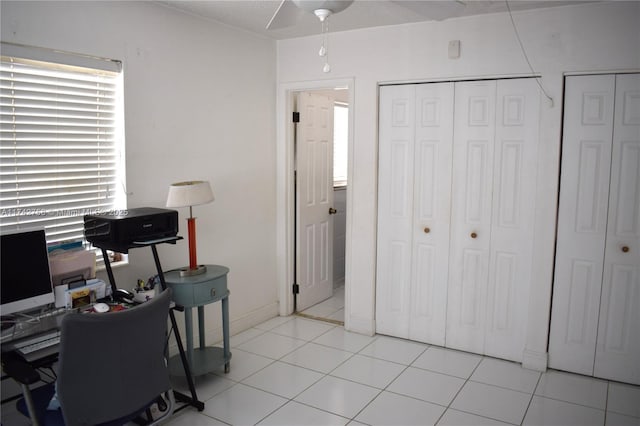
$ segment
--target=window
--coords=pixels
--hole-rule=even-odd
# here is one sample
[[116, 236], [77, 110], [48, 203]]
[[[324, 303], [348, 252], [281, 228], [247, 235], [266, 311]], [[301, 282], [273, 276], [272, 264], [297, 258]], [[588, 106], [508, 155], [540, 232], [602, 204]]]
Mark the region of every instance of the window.
[[347, 186], [348, 145], [348, 130], [349, 110], [347, 105], [339, 103], [334, 104], [334, 168], [333, 172], [334, 176], [334, 187]]
[[0, 149], [0, 233], [44, 226], [49, 243], [83, 240], [83, 215], [101, 211], [126, 209], [124, 170], [124, 145], [122, 75], [120, 62], [61, 53], [43, 49], [29, 48], [3, 43], [0, 67], [0, 124], [1, 128]]

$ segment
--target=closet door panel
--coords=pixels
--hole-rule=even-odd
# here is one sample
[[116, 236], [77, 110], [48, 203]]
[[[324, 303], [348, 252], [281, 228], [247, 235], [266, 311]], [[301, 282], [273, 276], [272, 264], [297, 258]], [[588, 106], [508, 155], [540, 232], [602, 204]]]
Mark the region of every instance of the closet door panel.
[[607, 230], [607, 219], [611, 157], [611, 136], [613, 131], [614, 77], [607, 75], [595, 76], [575, 76], [566, 79], [561, 173], [555, 272], [549, 346], [549, 367], [590, 375], [593, 371], [603, 271], [604, 244]]
[[376, 332], [407, 338], [409, 334], [411, 279], [413, 192], [415, 121], [415, 86], [385, 86], [380, 89], [379, 170], [377, 267], [376, 302]]
[[536, 167], [540, 103], [538, 87], [534, 79], [513, 79], [497, 81], [495, 153], [494, 157], [493, 198], [487, 306], [487, 323], [485, 343], [485, 354], [521, 362], [525, 344], [527, 316], [530, 286], [536, 183], [537, 172]]
[[608, 222], [604, 261], [600, 314], [594, 371], [594, 376], [640, 384], [640, 287], [640, 74], [616, 76], [615, 112], [612, 152], [611, 179]]
[[453, 153], [452, 214], [451, 239], [446, 335], [446, 346], [478, 353], [484, 353], [484, 345], [486, 321], [487, 286], [491, 230], [493, 165], [494, 155], [496, 81], [455, 83], [454, 146]]
[[414, 173], [413, 252], [411, 291], [411, 312], [409, 334], [409, 339], [443, 346], [445, 337], [450, 215], [451, 174], [453, 131], [453, 82], [416, 85], [416, 135]]

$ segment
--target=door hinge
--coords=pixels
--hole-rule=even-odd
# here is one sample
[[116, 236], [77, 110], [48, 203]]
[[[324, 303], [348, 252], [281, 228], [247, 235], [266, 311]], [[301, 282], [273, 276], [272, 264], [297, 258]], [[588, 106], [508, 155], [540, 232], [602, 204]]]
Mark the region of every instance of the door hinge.
[[300, 122], [300, 113], [298, 112], [293, 112], [293, 114], [292, 119], [294, 123], [296, 123]]
[[299, 285], [294, 283], [293, 286], [293, 294], [299, 294]]

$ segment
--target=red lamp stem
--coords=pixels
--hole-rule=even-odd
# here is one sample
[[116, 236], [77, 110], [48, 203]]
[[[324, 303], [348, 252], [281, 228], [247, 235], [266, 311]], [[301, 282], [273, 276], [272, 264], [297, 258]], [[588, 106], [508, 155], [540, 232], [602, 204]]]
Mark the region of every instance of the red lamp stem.
[[188, 233], [189, 255], [189, 268], [192, 270], [198, 267], [196, 251], [196, 238], [195, 221], [195, 217], [191, 217], [187, 219], [188, 221]]

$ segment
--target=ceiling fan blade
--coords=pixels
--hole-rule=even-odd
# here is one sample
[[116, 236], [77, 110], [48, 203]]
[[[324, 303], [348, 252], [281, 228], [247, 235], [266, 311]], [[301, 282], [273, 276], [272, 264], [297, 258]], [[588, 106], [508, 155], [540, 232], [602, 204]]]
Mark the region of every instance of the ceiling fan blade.
[[295, 25], [301, 12], [301, 11], [292, 1], [288, 0], [282, 0], [276, 11], [270, 20], [265, 29], [271, 30], [280, 29], [288, 27]]
[[457, 16], [467, 5], [462, 1], [442, 0], [416, 1], [392, 0], [393, 3], [408, 9], [422, 16], [438, 21]]

